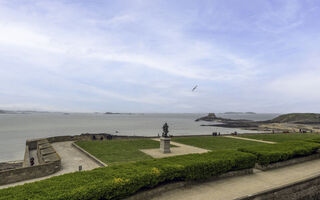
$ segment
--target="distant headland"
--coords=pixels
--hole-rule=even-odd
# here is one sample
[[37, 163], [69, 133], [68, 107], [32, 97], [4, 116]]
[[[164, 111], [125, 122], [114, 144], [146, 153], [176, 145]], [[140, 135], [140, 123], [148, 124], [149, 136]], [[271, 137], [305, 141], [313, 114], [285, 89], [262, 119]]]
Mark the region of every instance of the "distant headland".
[[254, 112], [223, 112], [225, 113], [221, 113], [224, 114], [257, 114]]
[[209, 113], [208, 115], [197, 119], [194, 121], [218, 122], [221, 124], [205, 124], [201, 126], [211, 126], [231, 128], [243, 128], [249, 130], [260, 130], [271, 131], [275, 130], [289, 132], [319, 132], [320, 128], [320, 114], [314, 113], [294, 113], [284, 114], [274, 118], [274, 119], [263, 121], [256, 121], [240, 119], [231, 119], [219, 117], [216, 116], [215, 113]]

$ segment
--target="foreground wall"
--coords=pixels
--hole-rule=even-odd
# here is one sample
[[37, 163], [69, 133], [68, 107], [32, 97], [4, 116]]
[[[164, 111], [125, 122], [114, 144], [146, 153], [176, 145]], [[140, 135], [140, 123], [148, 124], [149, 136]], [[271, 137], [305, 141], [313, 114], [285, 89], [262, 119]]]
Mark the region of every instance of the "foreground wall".
[[20, 168], [10, 170], [0, 171], [0, 185], [3, 185], [17, 182], [30, 179], [42, 177], [47, 175], [52, 174], [60, 170], [61, 166], [60, 160], [55, 162], [53, 162], [45, 164]]
[[267, 190], [256, 194], [236, 199], [239, 200], [267, 200], [271, 199], [284, 200], [315, 200], [320, 199], [320, 175], [317, 175], [310, 178], [290, 184], [273, 189]]

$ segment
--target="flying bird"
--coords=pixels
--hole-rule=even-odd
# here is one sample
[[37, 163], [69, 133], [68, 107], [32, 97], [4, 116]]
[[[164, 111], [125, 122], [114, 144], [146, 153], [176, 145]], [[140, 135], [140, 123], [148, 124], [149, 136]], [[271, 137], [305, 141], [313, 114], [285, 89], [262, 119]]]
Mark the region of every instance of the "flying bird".
[[192, 93], [193, 92], [197, 89], [198, 85], [197, 85], [192, 89]]

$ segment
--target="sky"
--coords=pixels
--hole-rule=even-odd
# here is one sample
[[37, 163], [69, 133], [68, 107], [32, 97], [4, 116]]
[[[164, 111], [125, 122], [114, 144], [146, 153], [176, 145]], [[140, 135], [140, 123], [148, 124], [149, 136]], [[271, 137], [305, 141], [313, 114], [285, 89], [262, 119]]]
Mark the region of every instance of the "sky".
[[[278, 0], [274, 1], [238, 0], [198, 0], [89, 0], [0, 0], [0, 109], [15, 110], [24, 110], [86, 112], [150, 112], [173, 113], [198, 113], [236, 111], [242, 112], [249, 111], [267, 113], [311, 112], [320, 112], [320, 2], [316, 0]], [[197, 84], [197, 89], [192, 91]]]

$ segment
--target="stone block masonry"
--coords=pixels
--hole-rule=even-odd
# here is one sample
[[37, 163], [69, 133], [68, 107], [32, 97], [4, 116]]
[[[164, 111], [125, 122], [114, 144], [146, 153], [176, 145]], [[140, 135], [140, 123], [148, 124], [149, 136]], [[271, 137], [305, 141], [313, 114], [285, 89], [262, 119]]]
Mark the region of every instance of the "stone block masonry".
[[311, 200], [320, 199], [320, 175], [316, 175], [314, 176], [301, 181], [299, 181], [289, 184], [276, 188], [268, 190], [266, 190], [262, 192], [239, 198], [235, 199], [238, 200], [267, 200], [271, 199], [284, 200]]
[[160, 151], [163, 153], [168, 153], [172, 152], [170, 150], [170, 143], [171, 139], [170, 138], [166, 138], [162, 137], [161, 139], [160, 137]]
[[6, 184], [13, 183], [21, 181], [26, 180], [37, 178], [49, 175], [54, 173], [60, 170], [61, 166], [61, 164], [60, 160], [54, 162], [32, 166], [19, 168], [10, 170], [0, 171], [0, 185], [4, 185]]
[[[55, 173], [61, 169], [61, 159], [49, 142], [45, 138], [40, 140], [32, 140], [26, 142], [26, 148], [23, 166], [20, 168], [13, 169], [0, 171], [0, 185], [4, 185], [21, 181], [42, 177]], [[30, 161], [30, 157], [34, 157], [35, 161], [33, 166], [31, 166]], [[35, 155], [30, 155], [33, 151]]]

